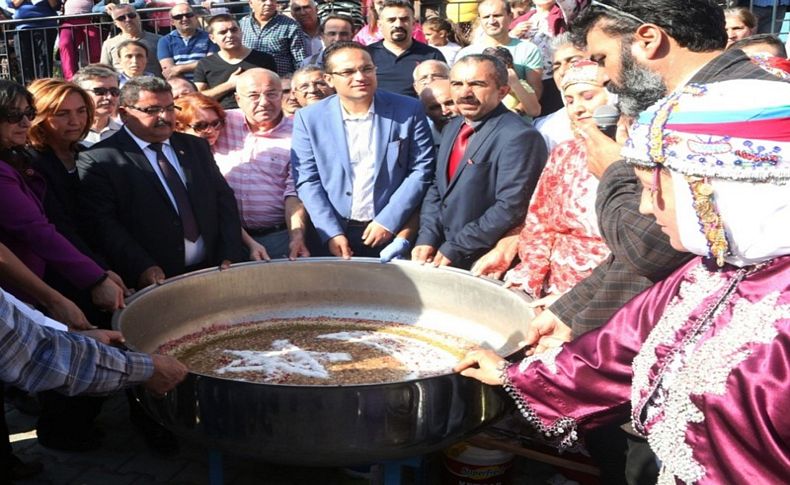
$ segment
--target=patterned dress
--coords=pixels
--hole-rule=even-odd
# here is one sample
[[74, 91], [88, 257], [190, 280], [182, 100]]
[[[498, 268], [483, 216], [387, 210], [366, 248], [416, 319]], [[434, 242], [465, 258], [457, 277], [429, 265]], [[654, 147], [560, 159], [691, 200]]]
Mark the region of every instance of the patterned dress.
[[535, 298], [550, 294], [564, 293], [585, 277], [609, 255], [609, 251], [600, 234], [595, 209], [595, 200], [598, 181], [587, 169], [586, 150], [582, 140], [571, 140], [554, 147], [539, 180], [528, 210], [525, 224], [520, 234], [518, 243], [520, 263], [506, 275], [506, 280], [521, 288]]

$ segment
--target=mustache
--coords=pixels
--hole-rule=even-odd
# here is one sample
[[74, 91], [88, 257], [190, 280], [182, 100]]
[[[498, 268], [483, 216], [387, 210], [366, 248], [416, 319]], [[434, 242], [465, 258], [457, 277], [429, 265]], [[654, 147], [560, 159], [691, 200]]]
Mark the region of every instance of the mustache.
[[173, 124], [169, 122], [161, 119], [159, 119], [155, 122], [154, 127], [169, 126], [170, 126]]

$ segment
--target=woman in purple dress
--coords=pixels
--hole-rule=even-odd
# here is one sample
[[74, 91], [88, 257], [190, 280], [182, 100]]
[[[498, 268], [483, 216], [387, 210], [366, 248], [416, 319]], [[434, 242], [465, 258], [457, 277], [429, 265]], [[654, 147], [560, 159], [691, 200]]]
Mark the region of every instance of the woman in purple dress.
[[615, 422], [630, 414], [635, 430], [645, 436], [661, 463], [660, 483], [786, 483], [790, 472], [790, 291], [790, 141], [790, 84], [764, 81], [736, 80], [682, 88], [640, 115], [622, 154], [633, 164], [644, 187], [640, 211], [654, 215], [676, 249], [700, 255], [628, 303], [607, 325], [570, 343], [512, 364], [490, 351], [473, 351], [456, 368], [464, 375], [505, 388], [515, 400], [523, 416], [543, 434], [561, 447], [574, 446], [586, 430]]
[[[43, 201], [46, 190], [46, 183], [42, 176], [31, 167], [29, 158], [23, 149], [31, 123], [36, 114], [32, 95], [24, 87], [9, 81], [0, 80], [0, 208], [0, 241], [4, 244], [38, 276], [43, 278], [45, 270], [55, 271], [76, 287], [90, 292], [94, 303], [101, 308], [114, 311], [123, 305], [124, 291], [99, 265], [82, 253], [60, 233], [45, 215]], [[11, 293], [23, 300], [28, 298], [11, 288]]]

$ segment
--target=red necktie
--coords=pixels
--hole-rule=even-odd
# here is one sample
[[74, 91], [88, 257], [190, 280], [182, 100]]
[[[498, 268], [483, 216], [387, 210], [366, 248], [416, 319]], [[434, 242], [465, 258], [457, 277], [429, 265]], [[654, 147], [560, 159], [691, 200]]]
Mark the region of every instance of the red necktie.
[[449, 182], [455, 174], [467, 148], [469, 138], [474, 132], [474, 128], [466, 123], [463, 123], [459, 133], [454, 142], [448, 161], [448, 165], [447, 178]]

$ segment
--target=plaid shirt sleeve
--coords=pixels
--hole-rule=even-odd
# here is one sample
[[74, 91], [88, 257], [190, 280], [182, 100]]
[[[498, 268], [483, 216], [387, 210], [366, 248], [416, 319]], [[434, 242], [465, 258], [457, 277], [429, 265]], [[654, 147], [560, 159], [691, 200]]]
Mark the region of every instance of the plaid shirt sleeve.
[[661, 230], [654, 217], [640, 213], [639, 209], [642, 187], [637, 178], [633, 169], [623, 161], [618, 161], [608, 168], [601, 178], [596, 199], [596, 210], [602, 236], [616, 258], [628, 264], [636, 274], [656, 281], [664, 278], [681, 264], [685, 255], [672, 248], [667, 237]]
[[295, 27], [291, 40], [291, 52], [293, 59], [294, 69], [297, 69], [302, 63], [307, 56], [306, 44], [306, 36], [300, 28]]
[[48, 390], [56, 390], [68, 395], [105, 393], [145, 382], [153, 373], [153, 364], [150, 356], [141, 353], [125, 352], [102, 344], [90, 338], [58, 330], [40, 325], [9, 301], [4, 292], [0, 289], [0, 382], [34, 392]]
[[600, 180], [596, 201], [596, 208], [602, 235], [612, 253], [590, 276], [578, 284], [549, 307], [558, 318], [571, 327], [575, 338], [606, 323], [614, 313], [632, 298], [669, 274], [694, 255], [675, 251], [653, 217], [639, 214], [641, 187], [632, 168], [620, 161], [609, 167]]

